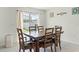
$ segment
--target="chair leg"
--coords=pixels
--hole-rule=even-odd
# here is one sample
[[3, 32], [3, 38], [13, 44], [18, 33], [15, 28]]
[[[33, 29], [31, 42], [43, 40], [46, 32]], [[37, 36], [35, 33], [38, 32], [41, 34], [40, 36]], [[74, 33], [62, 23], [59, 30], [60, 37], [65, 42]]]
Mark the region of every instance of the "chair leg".
[[61, 51], [61, 42], [59, 42], [59, 45]]
[[23, 52], [25, 52], [25, 49], [23, 49]]
[[44, 44], [44, 52], [46, 52], [46, 46]]
[[53, 52], [52, 46], [52, 42], [51, 45], [51, 52]]
[[44, 52], [46, 52], [46, 48], [44, 48]]
[[19, 47], [19, 52], [21, 52], [21, 49]]
[[21, 52], [21, 47], [19, 47], [19, 52]]
[[53, 52], [52, 45], [51, 47], [51, 52]]
[[30, 49], [30, 52], [32, 52], [32, 49]]
[[54, 44], [54, 47], [56, 53], [56, 44]]

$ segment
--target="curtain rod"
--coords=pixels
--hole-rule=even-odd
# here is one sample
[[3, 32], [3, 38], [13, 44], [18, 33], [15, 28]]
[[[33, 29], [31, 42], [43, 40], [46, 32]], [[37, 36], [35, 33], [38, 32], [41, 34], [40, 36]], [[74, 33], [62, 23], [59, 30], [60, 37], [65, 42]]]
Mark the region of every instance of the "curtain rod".
[[17, 11], [24, 12], [28, 12], [28, 11], [16, 10]]
[[38, 12], [32, 12], [28, 11], [16, 10], [17, 11], [24, 12], [35, 13], [40, 13]]

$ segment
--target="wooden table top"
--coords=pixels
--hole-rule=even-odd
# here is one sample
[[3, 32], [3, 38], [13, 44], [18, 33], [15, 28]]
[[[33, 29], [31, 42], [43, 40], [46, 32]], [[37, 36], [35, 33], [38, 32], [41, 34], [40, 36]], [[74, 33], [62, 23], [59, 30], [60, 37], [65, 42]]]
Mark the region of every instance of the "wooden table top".
[[[45, 36], [45, 30], [44, 31], [40, 31], [40, 32], [37, 31], [27, 32], [23, 34], [25, 35], [32, 38], [37, 39], [35, 38], [40, 38]], [[60, 32], [63, 33], [63, 32], [64, 31]], [[55, 34], [55, 33], [54, 32], [54, 34]]]

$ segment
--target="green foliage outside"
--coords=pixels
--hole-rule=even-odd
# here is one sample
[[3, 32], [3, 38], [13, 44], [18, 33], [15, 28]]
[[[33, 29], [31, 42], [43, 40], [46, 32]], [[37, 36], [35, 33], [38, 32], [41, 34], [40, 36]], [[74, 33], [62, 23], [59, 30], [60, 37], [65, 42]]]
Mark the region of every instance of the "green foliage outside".
[[30, 30], [27, 28], [23, 28], [23, 32], [28, 32]]
[[29, 20], [24, 19], [23, 21], [24, 23], [29, 22]]

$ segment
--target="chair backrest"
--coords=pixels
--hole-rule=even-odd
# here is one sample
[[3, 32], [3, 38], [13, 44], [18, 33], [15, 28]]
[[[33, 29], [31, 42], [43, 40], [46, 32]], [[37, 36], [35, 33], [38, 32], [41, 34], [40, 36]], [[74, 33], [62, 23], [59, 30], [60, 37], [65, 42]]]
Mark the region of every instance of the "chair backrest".
[[44, 31], [44, 26], [38, 26], [38, 32], [43, 31]]
[[36, 26], [29, 26], [29, 32], [34, 31], [36, 31]]
[[24, 41], [22, 29], [17, 28], [18, 36], [19, 40], [19, 44], [22, 49], [24, 46]]
[[55, 26], [55, 32], [58, 31], [60, 31], [61, 33], [62, 29], [62, 26]]
[[52, 39], [54, 28], [46, 28], [45, 31], [45, 42], [47, 42], [51, 40], [52, 40]]
[[55, 26], [55, 33], [58, 32], [60, 32], [61, 34], [62, 30], [62, 26]]
[[57, 26], [59, 27], [55, 27], [55, 32], [57, 41], [58, 40], [60, 40], [62, 30], [62, 26]]

